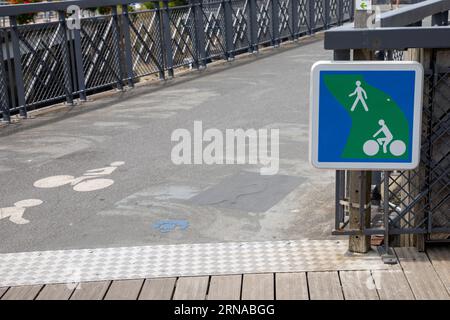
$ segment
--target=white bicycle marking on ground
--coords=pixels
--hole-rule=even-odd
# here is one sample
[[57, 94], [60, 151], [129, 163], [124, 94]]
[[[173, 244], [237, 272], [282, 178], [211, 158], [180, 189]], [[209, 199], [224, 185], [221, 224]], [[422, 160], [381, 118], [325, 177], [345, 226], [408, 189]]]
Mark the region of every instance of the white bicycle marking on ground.
[[[387, 154], [388, 148], [391, 154], [395, 156], [400, 156], [404, 154], [406, 150], [406, 146], [404, 142], [400, 140], [394, 140], [394, 137], [382, 118], [378, 122], [381, 128], [372, 136], [377, 140], [369, 140], [364, 143], [363, 148], [364, 153], [369, 156], [375, 156], [379, 151], [381, 145], [383, 149], [383, 153]], [[377, 138], [380, 134], [384, 134], [384, 137]]]
[[73, 186], [73, 191], [84, 192], [94, 191], [106, 188], [110, 186], [115, 182], [111, 179], [100, 178], [98, 177], [109, 175], [113, 173], [117, 168], [126, 162], [121, 161], [117, 161], [112, 163], [106, 167], [88, 170], [80, 177], [76, 177], [69, 175], [61, 175], [53, 176], [38, 180], [33, 185], [38, 188], [54, 188], [62, 186], [69, 184]]
[[353, 112], [355, 109], [359, 101], [363, 106], [363, 107], [366, 112], [369, 111], [368, 107], [365, 100], [369, 99], [368, 98], [366, 91], [361, 87], [361, 83], [359, 80], [355, 82], [356, 86], [356, 87], [353, 93], [349, 94], [349, 97], [351, 97], [355, 95], [357, 96], [351, 108], [351, 112]]
[[0, 220], [5, 218], [9, 218], [9, 222], [10, 221], [16, 224], [26, 224], [30, 222], [30, 221], [22, 217], [24, 213], [27, 208], [37, 206], [43, 203], [43, 201], [39, 199], [27, 199], [23, 200], [17, 202], [11, 207], [0, 208]]

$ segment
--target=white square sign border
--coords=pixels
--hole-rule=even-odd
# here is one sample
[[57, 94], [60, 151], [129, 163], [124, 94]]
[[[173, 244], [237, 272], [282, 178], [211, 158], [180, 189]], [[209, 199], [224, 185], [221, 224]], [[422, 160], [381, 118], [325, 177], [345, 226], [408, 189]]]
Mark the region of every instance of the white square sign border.
[[[420, 63], [413, 61], [318, 61], [311, 67], [310, 84], [310, 110], [309, 155], [310, 162], [315, 168], [322, 169], [327, 169], [370, 170], [410, 170], [414, 169], [419, 165], [420, 157], [421, 135], [422, 108], [423, 86], [424, 72], [423, 67]], [[318, 155], [318, 139], [319, 127], [318, 123], [320, 83], [320, 71], [376, 71], [415, 71], [414, 109], [413, 122], [412, 157], [410, 162], [319, 162]]]

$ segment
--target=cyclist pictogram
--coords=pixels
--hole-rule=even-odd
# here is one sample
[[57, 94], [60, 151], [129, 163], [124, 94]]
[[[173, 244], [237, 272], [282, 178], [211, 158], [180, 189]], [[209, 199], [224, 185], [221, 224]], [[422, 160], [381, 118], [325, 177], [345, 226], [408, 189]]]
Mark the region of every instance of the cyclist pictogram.
[[40, 188], [54, 188], [70, 184], [73, 188], [74, 191], [83, 192], [94, 191], [106, 188], [110, 186], [115, 182], [112, 179], [98, 178], [112, 174], [118, 167], [125, 163], [121, 161], [117, 161], [112, 163], [106, 167], [94, 169], [86, 171], [83, 175], [79, 177], [75, 177], [70, 175], [61, 175], [53, 176], [38, 180], [34, 184], [35, 187]]
[[[394, 140], [393, 142], [394, 137], [383, 119], [380, 119], [378, 123], [381, 127], [373, 136], [376, 140], [369, 140], [364, 143], [363, 148], [364, 153], [369, 156], [375, 156], [379, 151], [381, 146], [385, 155], [388, 151], [388, 147], [391, 154], [395, 156], [400, 156], [404, 154], [406, 150], [406, 145], [403, 141], [399, 140]], [[384, 137], [375, 138], [383, 133], [385, 136]]]
[[10, 207], [0, 208], [0, 220], [8, 218], [12, 222], [16, 224], [26, 224], [30, 222], [30, 221], [24, 218], [23, 215], [27, 208], [33, 207], [41, 205], [43, 201], [39, 199], [25, 199], [27, 200], [22, 200], [15, 203]]

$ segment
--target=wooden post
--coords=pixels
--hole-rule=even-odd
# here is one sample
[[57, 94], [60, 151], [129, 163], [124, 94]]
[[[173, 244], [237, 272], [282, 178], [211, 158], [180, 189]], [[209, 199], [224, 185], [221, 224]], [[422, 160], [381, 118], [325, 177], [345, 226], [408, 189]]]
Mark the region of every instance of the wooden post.
[[[349, 211], [349, 225], [350, 229], [361, 229], [370, 227], [371, 217], [371, 210], [370, 206], [371, 198], [371, 171], [350, 171], [349, 178], [349, 200], [350, 204]], [[365, 253], [370, 250], [370, 236], [364, 236], [361, 231], [361, 235], [352, 235], [349, 239], [349, 252]], [[357, 9], [355, 4], [354, 23], [354, 28], [367, 28], [367, 21], [370, 15], [369, 11]], [[365, 50], [354, 50], [353, 59], [356, 60], [373, 60], [374, 56], [372, 51], [364, 49]], [[355, 204], [360, 204], [357, 206], [353, 205]]]
[[[371, 215], [370, 198], [371, 192], [371, 171], [350, 171], [349, 180], [349, 200], [350, 204], [349, 211], [349, 225], [350, 229], [362, 229], [361, 226], [365, 228], [370, 227]], [[349, 252], [365, 253], [370, 250], [370, 244], [371, 236], [365, 236], [361, 233], [360, 235], [352, 235], [349, 239]]]

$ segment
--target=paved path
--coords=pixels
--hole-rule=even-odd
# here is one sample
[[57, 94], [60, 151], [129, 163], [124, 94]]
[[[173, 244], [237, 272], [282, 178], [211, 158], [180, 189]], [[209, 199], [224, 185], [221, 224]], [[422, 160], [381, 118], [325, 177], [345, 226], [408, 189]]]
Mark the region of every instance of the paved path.
[[[11, 129], [0, 128], [0, 235], [0, 253], [8, 252], [184, 243], [297, 239], [329, 239], [333, 219], [334, 171], [317, 171], [308, 164], [308, 120], [309, 70], [314, 61], [331, 58], [331, 53], [323, 50], [321, 38], [260, 53], [258, 57], [239, 58], [233, 63], [210, 67], [200, 75], [197, 71], [165, 84], [151, 84], [88, 103], [69, 112], [51, 113], [26, 121], [25, 129], [6, 135]], [[262, 176], [258, 173], [261, 165], [175, 165], [171, 162], [171, 134], [175, 129], [185, 128], [192, 132], [195, 120], [202, 120], [204, 129], [275, 128], [280, 130], [280, 170], [276, 176]], [[88, 182], [93, 176], [99, 178], [94, 185]], [[105, 186], [102, 190], [88, 191], [97, 186]], [[41, 180], [53, 176], [61, 176], [53, 179]]]

